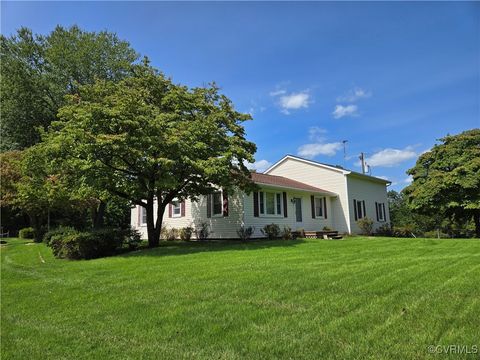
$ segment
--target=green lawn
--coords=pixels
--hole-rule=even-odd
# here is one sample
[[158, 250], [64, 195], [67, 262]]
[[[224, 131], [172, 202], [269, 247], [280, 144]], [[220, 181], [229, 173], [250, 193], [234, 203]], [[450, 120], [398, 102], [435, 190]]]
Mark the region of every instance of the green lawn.
[[[269, 241], [250, 243], [179, 244], [171, 243], [154, 250], [144, 250], [116, 257], [86, 261], [55, 260], [46, 245], [11, 239], [1, 248], [1, 303], [2, 359], [279, 359], [372, 358], [410, 359], [435, 358], [426, 350], [429, 345], [451, 345], [480, 346], [480, 240], [445, 240], [370, 238], [350, 238], [338, 241], [317, 240]], [[480, 358], [478, 354], [450, 355], [454, 358]]]

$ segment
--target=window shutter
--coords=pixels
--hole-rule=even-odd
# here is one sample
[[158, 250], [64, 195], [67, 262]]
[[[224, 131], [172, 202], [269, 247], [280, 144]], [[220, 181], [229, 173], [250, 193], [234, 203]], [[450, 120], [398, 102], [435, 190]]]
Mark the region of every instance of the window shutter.
[[376, 214], [376, 219], [378, 223], [379, 220], [379, 203], [375, 202]]
[[168, 205], [169, 209], [168, 207], [168, 217], [171, 218], [172, 216], [172, 205], [170, 202]]
[[258, 192], [254, 192], [253, 195], [253, 201], [254, 213], [254, 217], [259, 217], [259, 199]]
[[356, 222], [358, 220], [357, 207], [357, 202], [354, 198], [353, 202], [354, 206], [354, 216]]
[[283, 203], [284, 217], [286, 218], [288, 217], [287, 208], [287, 193], [285, 192], [283, 192]]
[[313, 195], [311, 195], [311, 204], [312, 218], [315, 219], [315, 199]]
[[229, 213], [229, 203], [228, 194], [224, 189], [223, 191], [223, 215], [224, 217], [228, 217]]
[[324, 218], [327, 219], [327, 206], [326, 197], [323, 198], [324, 212]]
[[207, 218], [211, 218], [212, 210], [211, 208], [212, 204], [212, 195], [210, 194], [208, 194], [206, 198], [207, 202]]
[[365, 204], [365, 201], [362, 201], [363, 213], [363, 217], [364, 217], [368, 216], [366, 214]]
[[181, 204], [181, 217], [185, 217], [185, 207], [186, 205], [184, 200]]

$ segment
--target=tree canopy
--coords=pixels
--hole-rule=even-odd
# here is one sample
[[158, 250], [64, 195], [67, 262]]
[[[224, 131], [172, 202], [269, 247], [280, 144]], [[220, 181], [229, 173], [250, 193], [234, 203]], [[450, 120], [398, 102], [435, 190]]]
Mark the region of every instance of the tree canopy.
[[473, 218], [476, 226], [476, 235], [480, 238], [480, 129], [473, 129], [457, 135], [449, 135], [441, 139], [441, 143], [436, 145], [429, 151], [421, 155], [414, 167], [407, 171], [413, 178], [413, 182], [404, 191], [411, 209], [419, 213], [428, 214], [442, 214], [446, 216], [453, 216], [459, 218]]
[[[77, 94], [67, 96], [67, 104], [59, 110], [59, 121], [53, 123], [51, 130], [45, 137], [46, 142], [62, 144], [65, 161], [73, 161], [90, 176], [84, 178], [88, 185], [97, 189], [104, 189], [146, 209], [149, 246], [158, 246], [163, 214], [166, 206], [174, 199], [197, 199], [200, 195], [209, 193], [219, 186], [230, 192], [234, 186], [248, 191], [253, 187], [248, 169], [244, 165], [245, 161], [252, 162], [256, 146], [245, 139], [245, 133], [242, 123], [250, 119], [250, 115], [237, 112], [230, 100], [219, 92], [219, 88], [214, 84], [207, 87], [191, 88], [175, 84], [146, 63], [132, 67], [132, 75], [117, 82], [98, 79], [94, 84], [79, 86]], [[158, 201], [157, 211], [154, 215], [154, 200]]]
[[127, 42], [118, 39], [116, 35], [105, 31], [99, 32], [86, 32], [74, 25], [68, 29], [58, 26], [48, 35], [34, 35], [29, 28], [20, 28], [15, 35], [8, 37], [0, 35], [1, 84], [2, 136], [0, 146], [1, 150], [24, 149], [40, 141], [39, 129], [45, 129], [56, 117], [58, 110], [64, 103], [64, 95], [76, 93], [79, 85], [92, 83], [97, 79], [118, 80], [128, 75], [132, 64], [139, 57]]

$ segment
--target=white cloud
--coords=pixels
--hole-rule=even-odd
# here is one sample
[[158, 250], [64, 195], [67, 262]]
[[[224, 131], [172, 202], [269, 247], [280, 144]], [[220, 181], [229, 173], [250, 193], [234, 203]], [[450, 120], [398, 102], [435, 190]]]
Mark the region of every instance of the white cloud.
[[281, 110], [284, 114], [290, 114], [290, 110], [296, 110], [302, 108], [308, 108], [311, 102], [311, 97], [308, 91], [309, 90], [305, 90], [300, 92], [295, 92], [289, 93], [284, 89], [278, 89], [270, 92], [270, 96], [278, 98], [278, 105], [280, 106]]
[[264, 159], [262, 160], [260, 160], [253, 163], [245, 163], [245, 166], [250, 170], [254, 170], [258, 172], [262, 172], [269, 168], [272, 164], [272, 163]]
[[308, 108], [310, 101], [310, 95], [308, 92], [304, 91], [305, 92], [293, 93], [281, 96], [279, 103], [282, 110], [285, 114], [289, 114], [289, 110], [293, 110], [303, 108]]
[[335, 119], [338, 119], [347, 116], [356, 116], [357, 114], [358, 107], [355, 105], [345, 105], [347, 106], [340, 105], [336, 105], [334, 110], [332, 114]]
[[337, 102], [354, 102], [358, 100], [364, 98], [368, 98], [372, 96], [371, 92], [361, 88], [357, 87], [356, 88], [349, 90], [345, 95], [337, 97]]
[[407, 160], [417, 157], [418, 155], [413, 149], [412, 147], [407, 147], [404, 149], [399, 149], [387, 148], [375, 153], [371, 156], [366, 159], [367, 164], [374, 167], [392, 167], [401, 163]]
[[280, 89], [278, 90], [276, 90], [269, 93], [269, 95], [273, 97], [281, 95], [286, 94], [286, 90]]
[[343, 148], [342, 142], [335, 142], [333, 143], [315, 143], [307, 144], [303, 145], [298, 148], [298, 155], [307, 158], [313, 158], [318, 155], [335, 156], [336, 152]]
[[404, 182], [403, 183], [409, 184], [413, 181], [413, 177], [414, 176], [410, 175], [402, 181]]
[[314, 126], [316, 127], [310, 127], [309, 130], [309, 139], [313, 141], [321, 142], [325, 140], [325, 135], [327, 132], [327, 130]]

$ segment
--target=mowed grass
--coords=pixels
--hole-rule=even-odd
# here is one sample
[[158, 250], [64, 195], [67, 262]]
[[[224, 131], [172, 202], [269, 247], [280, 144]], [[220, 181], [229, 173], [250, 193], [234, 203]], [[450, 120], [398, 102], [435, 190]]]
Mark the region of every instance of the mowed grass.
[[[480, 346], [480, 240], [455, 240], [364, 238], [357, 237], [336, 241], [317, 240], [269, 241], [247, 243], [169, 243], [157, 249], [140, 251], [116, 257], [86, 261], [56, 260], [45, 245], [10, 239], [2, 248], [1, 281], [2, 359], [324, 359], [332, 358], [409, 359], [435, 358], [428, 351], [428, 345]], [[451, 354], [455, 358], [478, 358], [479, 354]]]

